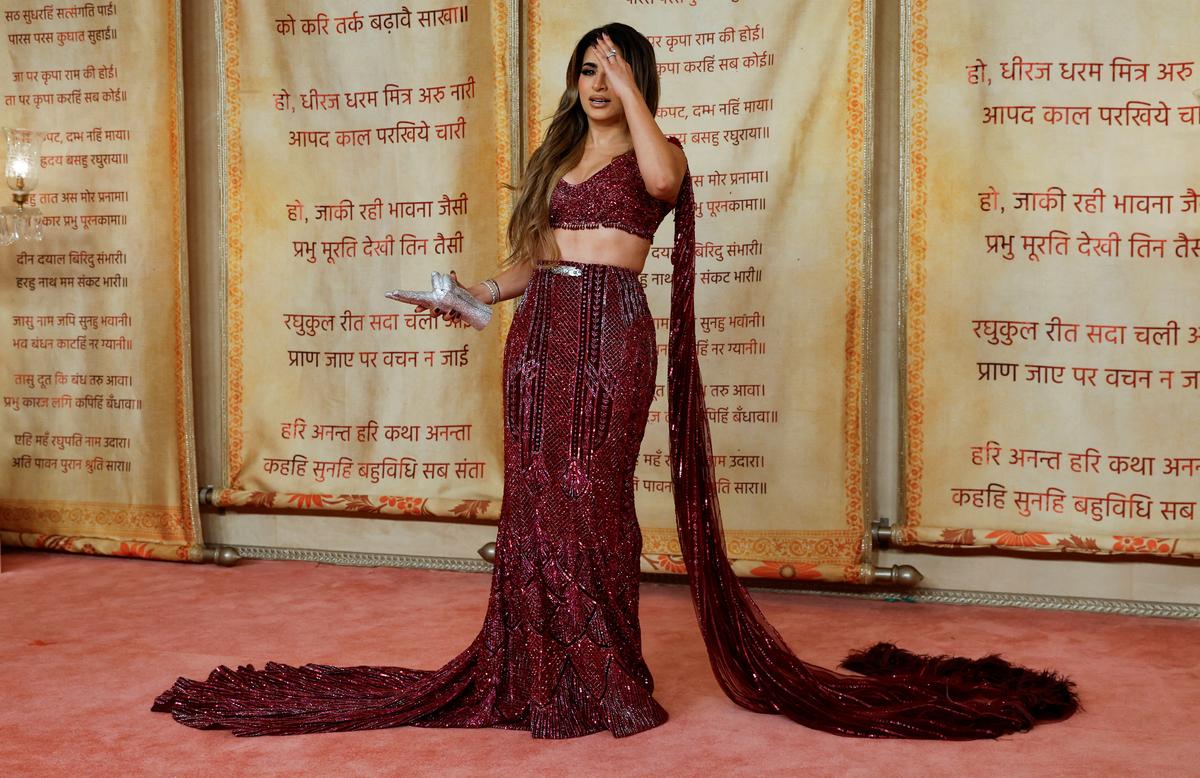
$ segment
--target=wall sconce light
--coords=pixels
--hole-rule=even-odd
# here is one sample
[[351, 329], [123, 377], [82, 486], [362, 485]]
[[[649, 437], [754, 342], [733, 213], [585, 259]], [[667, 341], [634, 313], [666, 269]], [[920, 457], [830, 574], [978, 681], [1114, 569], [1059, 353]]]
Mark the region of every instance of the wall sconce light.
[[40, 171], [41, 146], [44, 139], [44, 133], [18, 128], [4, 128], [7, 150], [5, 162], [5, 176], [7, 185], [13, 192], [13, 205], [0, 209], [0, 245], [8, 245], [20, 240], [41, 241], [43, 236], [41, 213], [37, 208], [25, 205], [37, 184]]

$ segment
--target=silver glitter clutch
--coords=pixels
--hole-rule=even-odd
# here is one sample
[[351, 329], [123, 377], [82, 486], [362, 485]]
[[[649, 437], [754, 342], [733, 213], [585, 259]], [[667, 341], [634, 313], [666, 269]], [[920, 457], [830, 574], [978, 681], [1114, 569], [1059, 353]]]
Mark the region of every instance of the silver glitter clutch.
[[394, 290], [385, 293], [386, 297], [396, 301], [423, 306], [429, 309], [450, 310], [458, 312], [466, 322], [475, 328], [481, 330], [489, 323], [492, 313], [490, 306], [481, 303], [464, 288], [459, 285], [448, 275], [434, 271], [431, 278], [433, 287], [430, 291]]

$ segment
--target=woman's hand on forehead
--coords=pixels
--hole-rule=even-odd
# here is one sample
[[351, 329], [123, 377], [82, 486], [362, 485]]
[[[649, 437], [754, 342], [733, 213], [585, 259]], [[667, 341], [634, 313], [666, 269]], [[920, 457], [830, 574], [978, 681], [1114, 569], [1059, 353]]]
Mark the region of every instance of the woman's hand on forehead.
[[[597, 41], [591, 48], [593, 54], [597, 59], [606, 76], [619, 96], [626, 90], [636, 88], [632, 70], [628, 62], [624, 59], [620, 50], [607, 34], [602, 33]], [[616, 51], [615, 56], [608, 56], [611, 51]]]

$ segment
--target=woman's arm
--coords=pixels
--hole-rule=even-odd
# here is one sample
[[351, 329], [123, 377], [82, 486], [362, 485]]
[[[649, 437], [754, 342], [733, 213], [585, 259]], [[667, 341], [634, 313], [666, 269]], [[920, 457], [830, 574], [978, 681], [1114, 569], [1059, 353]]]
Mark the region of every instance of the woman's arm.
[[607, 35], [602, 35], [595, 54], [609, 84], [621, 102], [633, 143], [640, 171], [647, 191], [656, 198], [673, 203], [677, 197], [687, 165], [685, 156], [681, 149], [668, 141], [656, 122], [636, 84], [631, 67], [618, 50], [616, 57], [607, 57], [608, 51], [618, 49]]
[[[524, 293], [533, 275], [534, 269], [531, 261], [525, 260], [511, 266], [491, 278], [499, 286], [500, 294], [497, 302], [514, 298]], [[491, 303], [491, 293], [481, 281], [466, 290], [483, 303]]]

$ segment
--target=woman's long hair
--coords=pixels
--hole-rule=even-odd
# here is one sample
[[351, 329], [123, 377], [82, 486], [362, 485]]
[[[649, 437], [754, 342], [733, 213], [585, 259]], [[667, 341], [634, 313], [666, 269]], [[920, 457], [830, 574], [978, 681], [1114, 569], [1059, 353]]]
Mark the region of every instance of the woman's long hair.
[[510, 253], [505, 262], [507, 267], [525, 261], [552, 264], [561, 258], [549, 224], [550, 195], [559, 179], [580, 162], [589, 122], [580, 102], [577, 84], [588, 49], [599, 40], [601, 34], [607, 34], [630, 65], [636, 82], [651, 113], [656, 113], [659, 93], [659, 80], [653, 47], [642, 34], [626, 24], [612, 23], [590, 30], [577, 42], [566, 70], [565, 89], [542, 142], [531, 156], [522, 179], [516, 188], [515, 205], [508, 224], [507, 234]]

